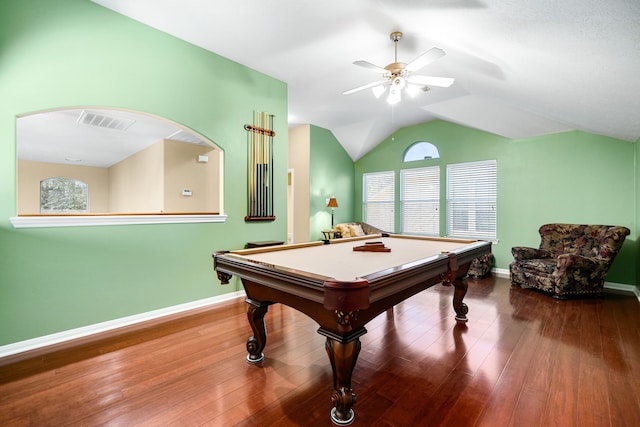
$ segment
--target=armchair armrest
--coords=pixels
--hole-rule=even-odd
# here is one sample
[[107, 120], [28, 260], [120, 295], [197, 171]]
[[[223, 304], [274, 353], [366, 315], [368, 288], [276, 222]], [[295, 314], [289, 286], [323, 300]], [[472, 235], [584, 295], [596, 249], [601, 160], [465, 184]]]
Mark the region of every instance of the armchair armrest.
[[547, 251], [534, 248], [526, 247], [512, 247], [512, 255], [516, 261], [523, 260], [532, 259], [547, 258], [551, 258], [551, 254]]
[[558, 274], [563, 274], [568, 270], [574, 270], [583, 269], [587, 271], [595, 271], [600, 268], [604, 268], [605, 273], [608, 267], [606, 260], [596, 257], [586, 257], [581, 255], [571, 254], [564, 254], [557, 257], [557, 268]]

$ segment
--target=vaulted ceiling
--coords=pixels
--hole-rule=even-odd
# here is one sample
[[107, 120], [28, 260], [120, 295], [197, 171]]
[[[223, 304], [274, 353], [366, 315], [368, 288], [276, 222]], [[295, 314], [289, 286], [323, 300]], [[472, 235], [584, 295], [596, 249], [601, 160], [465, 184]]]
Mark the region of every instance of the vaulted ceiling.
[[[290, 127], [309, 123], [331, 130], [353, 159], [357, 160], [400, 127], [440, 119], [515, 139], [574, 130], [581, 130], [632, 142], [640, 139], [640, 0], [327, 0], [314, 2], [303, 0], [253, 0], [231, 1], [192, 0], [92, 0], [97, 3], [129, 17], [288, 83]], [[408, 63], [433, 47], [442, 48], [447, 54], [414, 74], [456, 78], [449, 88], [432, 87], [412, 99], [405, 96], [400, 103], [390, 106], [383, 97], [377, 100], [369, 89], [345, 96], [342, 92], [380, 79], [380, 74], [352, 64], [358, 59], [384, 67], [394, 61], [394, 46], [388, 35], [394, 30], [404, 34], [398, 45], [398, 61]]]

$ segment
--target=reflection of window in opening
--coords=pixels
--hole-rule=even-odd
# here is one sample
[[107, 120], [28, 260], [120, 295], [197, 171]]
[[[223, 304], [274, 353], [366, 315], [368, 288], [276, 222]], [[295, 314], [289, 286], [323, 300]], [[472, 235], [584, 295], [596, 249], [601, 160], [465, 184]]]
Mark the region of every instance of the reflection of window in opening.
[[416, 142], [409, 147], [406, 151], [403, 158], [403, 162], [407, 162], [420, 160], [431, 159], [435, 159], [440, 157], [438, 150], [436, 146], [428, 142]]
[[81, 181], [69, 178], [59, 177], [42, 180], [40, 184], [40, 213], [46, 214], [65, 213], [88, 213], [88, 184]]

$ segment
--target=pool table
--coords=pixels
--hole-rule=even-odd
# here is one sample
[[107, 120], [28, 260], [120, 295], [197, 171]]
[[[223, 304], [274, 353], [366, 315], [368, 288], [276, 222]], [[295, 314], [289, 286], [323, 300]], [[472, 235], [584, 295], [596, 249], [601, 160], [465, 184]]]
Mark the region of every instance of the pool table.
[[337, 425], [350, 425], [354, 419], [355, 394], [351, 388], [351, 377], [361, 348], [360, 337], [366, 333], [365, 325], [373, 318], [415, 294], [436, 284], [453, 285], [453, 305], [456, 321], [466, 322], [468, 307], [462, 302], [467, 290], [465, 277], [472, 259], [491, 252], [491, 243], [482, 241], [385, 234], [308, 243], [219, 252], [213, 254], [215, 271], [222, 284], [227, 284], [233, 275], [241, 279], [246, 294], [248, 306], [248, 320], [254, 334], [246, 343], [248, 363], [260, 363], [264, 358], [263, 352], [267, 338], [264, 317], [272, 303], [283, 303], [307, 315], [319, 324], [318, 333], [326, 337], [326, 348], [333, 371], [334, 390], [332, 396], [331, 421]]

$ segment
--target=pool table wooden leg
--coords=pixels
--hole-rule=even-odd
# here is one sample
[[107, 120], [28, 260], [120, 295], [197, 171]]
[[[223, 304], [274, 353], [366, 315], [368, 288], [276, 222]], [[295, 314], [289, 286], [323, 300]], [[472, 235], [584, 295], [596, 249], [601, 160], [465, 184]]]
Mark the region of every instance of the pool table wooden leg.
[[466, 315], [468, 312], [468, 306], [463, 301], [466, 294], [468, 285], [466, 280], [467, 276], [460, 278], [457, 277], [457, 272], [459, 268], [458, 262], [455, 254], [450, 253], [448, 254], [449, 262], [449, 267], [447, 272], [442, 275], [442, 284], [448, 286], [453, 285], [454, 287], [453, 307], [456, 313], [455, 319], [459, 322], [467, 322], [468, 320]]
[[453, 281], [454, 291], [453, 303], [453, 307], [456, 313], [455, 319], [459, 322], [467, 322], [468, 320], [466, 315], [468, 312], [468, 307], [463, 301], [464, 296], [466, 295], [468, 286], [466, 278], [456, 279]]
[[254, 335], [247, 340], [246, 347], [249, 354], [247, 356], [247, 362], [253, 364], [261, 363], [264, 359], [263, 349], [265, 348], [267, 335], [264, 317], [268, 310], [270, 303], [256, 301], [249, 299], [245, 300], [248, 304], [247, 313], [248, 320]]
[[320, 328], [318, 332], [327, 337], [325, 348], [329, 357], [333, 372], [333, 378], [334, 390], [331, 398], [333, 406], [330, 416], [333, 423], [339, 426], [346, 426], [352, 424], [355, 418], [355, 414], [352, 408], [356, 402], [356, 396], [351, 387], [351, 382], [353, 370], [356, 364], [361, 348], [360, 336], [366, 333], [366, 329], [362, 328], [344, 337], [335, 334]]

